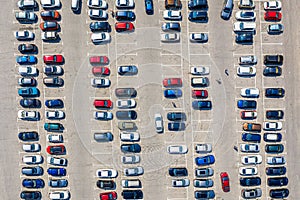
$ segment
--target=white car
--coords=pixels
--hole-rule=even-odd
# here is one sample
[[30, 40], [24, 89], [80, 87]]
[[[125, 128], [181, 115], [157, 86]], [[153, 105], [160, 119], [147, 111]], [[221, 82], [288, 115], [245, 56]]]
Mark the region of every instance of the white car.
[[36, 1], [34, 0], [19, 0], [17, 4], [20, 9], [34, 9], [37, 5]]
[[51, 143], [63, 143], [63, 136], [61, 134], [55, 135], [57, 134], [50, 134], [48, 135], [47, 136], [47, 141]]
[[161, 34], [161, 41], [164, 42], [178, 42], [180, 39], [180, 35], [177, 33], [167, 33], [165, 34]]
[[47, 157], [47, 160], [48, 164], [54, 165], [57, 166], [67, 166], [67, 159], [63, 158], [53, 157]]
[[195, 149], [196, 152], [199, 153], [208, 153], [212, 151], [212, 145], [210, 144], [196, 144]]
[[190, 36], [190, 41], [193, 42], [198, 42], [202, 43], [203, 42], [207, 42], [208, 40], [208, 34], [206, 33], [191, 33]]
[[240, 175], [245, 176], [249, 176], [256, 175], [258, 171], [257, 168], [258, 167], [241, 167], [239, 170]]
[[93, 87], [109, 87], [110, 85], [110, 80], [106, 78], [93, 78], [92, 80], [91, 78], [91, 83]]
[[134, 5], [134, 0], [116, 0], [116, 4], [115, 2], [117, 8], [127, 8], [131, 9], [129, 8], [134, 8], [135, 4]]
[[46, 111], [45, 114], [46, 118], [51, 120], [52, 119], [63, 119], [65, 117], [65, 113], [62, 111], [59, 110], [55, 111]]
[[99, 33], [92, 33], [91, 36], [91, 40], [93, 43], [97, 43], [108, 42], [110, 41], [110, 37], [109, 33], [105, 32], [101, 32]]
[[98, 120], [112, 120], [113, 118], [113, 116], [112, 112], [103, 112], [97, 111], [95, 112], [94, 113], [94, 118]]
[[240, 146], [240, 150], [243, 152], [255, 153], [260, 151], [259, 145], [257, 144], [241, 144]]
[[176, 10], [165, 10], [163, 13], [163, 18], [167, 20], [180, 20], [182, 19], [181, 12]]
[[21, 12], [16, 12], [15, 15], [16, 19], [20, 21], [21, 22], [27, 23], [31, 23], [35, 21], [36, 21], [37, 17], [35, 13], [30, 11], [19, 11]]
[[46, 32], [42, 32], [41, 35], [41, 39], [45, 41], [51, 40], [55, 40], [58, 39], [59, 36], [57, 32], [53, 31], [44, 31]]
[[264, 122], [263, 127], [264, 130], [272, 131], [272, 130], [274, 131], [283, 129], [282, 128], [282, 122]]
[[185, 187], [189, 186], [190, 182], [189, 179], [175, 179], [177, 180], [172, 180], [172, 186], [175, 187]]
[[246, 111], [241, 111], [241, 115], [240, 113], [242, 119], [248, 118], [251, 119], [255, 119], [257, 116], [257, 112], [255, 111], [250, 111], [244, 110]]
[[31, 111], [19, 110], [18, 113], [18, 118], [24, 120], [38, 120], [39, 118], [39, 112], [37, 111]]
[[235, 16], [237, 20], [245, 21], [249, 20], [254, 21], [256, 17], [256, 13], [253, 11], [238, 11]]
[[17, 40], [33, 40], [35, 36], [33, 32], [31, 31], [25, 30], [23, 31], [18, 31], [14, 32], [14, 35]]
[[194, 75], [207, 75], [211, 72], [210, 71], [209, 67], [201, 66], [197, 67], [191, 67], [191, 74]]
[[96, 171], [96, 176], [100, 178], [116, 178], [118, 174], [118, 172], [116, 170], [112, 169], [100, 169]]
[[94, 9], [90, 9], [89, 12], [89, 16], [94, 19], [105, 20], [108, 18], [108, 13], [104, 10]]
[[23, 156], [22, 161], [23, 159], [23, 163], [28, 164], [41, 164], [43, 161], [43, 157], [40, 155], [32, 155], [28, 156]]
[[168, 153], [171, 154], [184, 154], [188, 152], [188, 149], [186, 145], [169, 145], [167, 148]]
[[125, 168], [124, 171], [124, 175], [127, 176], [138, 176], [143, 174], [144, 172], [144, 171], [143, 167], [137, 166], [139, 167], [129, 168]]
[[41, 148], [40, 144], [35, 143], [33, 144], [23, 144], [23, 145], [22, 149], [26, 152], [38, 152], [42, 149]]
[[236, 32], [247, 31], [247, 32], [251, 31], [255, 31], [256, 27], [256, 23], [254, 22], [235, 22], [233, 28], [234, 31]]
[[140, 139], [140, 137], [139, 133], [135, 132], [122, 132], [121, 131], [120, 136], [121, 141], [128, 141], [132, 142], [141, 140]]
[[42, 7], [47, 9], [48, 8], [55, 8], [60, 7], [61, 3], [60, 5], [60, 0], [41, 0], [41, 5]]
[[239, 57], [239, 64], [242, 65], [253, 65], [257, 63], [257, 57], [253, 55], [246, 55], [248, 56], [243, 56]]
[[264, 140], [267, 142], [280, 142], [282, 139], [282, 135], [279, 133], [264, 133]]
[[19, 74], [22, 76], [37, 76], [37, 69], [36, 67], [26, 66], [20, 66], [18, 72], [19, 70]]
[[238, 7], [241, 9], [253, 9], [255, 8], [255, 4], [253, 0], [239, 0]]
[[70, 194], [69, 191], [51, 191], [49, 194], [49, 198], [52, 200], [66, 200], [70, 198]]
[[161, 114], [157, 113], [157, 115], [156, 113], [154, 117], [155, 119], [155, 124], [156, 132], [158, 133], [162, 133], [164, 130], [163, 123], [163, 119]]
[[240, 76], [254, 76], [256, 73], [256, 69], [255, 67], [247, 66], [239, 66], [237, 69], [237, 74]]
[[274, 157], [267, 157], [267, 164], [272, 165], [278, 165], [285, 164], [285, 162], [286, 162], [284, 157], [282, 156], [278, 156]]
[[264, 9], [267, 10], [280, 10], [282, 6], [282, 3], [279, 1], [268, 1], [264, 2]]
[[253, 165], [260, 164], [262, 161], [262, 156], [260, 155], [252, 155], [248, 156], [243, 156], [241, 159], [242, 163], [245, 165]]
[[87, 0], [87, 6], [90, 8], [103, 9], [107, 9], [108, 7], [108, 5], [106, 1], [102, 0]]
[[133, 99], [127, 99], [125, 100], [117, 100], [116, 103], [117, 107], [120, 108], [134, 108], [136, 105], [136, 101]]
[[132, 164], [139, 163], [140, 161], [140, 156], [138, 155], [131, 155], [129, 156], [121, 156], [121, 162], [124, 164]]
[[256, 98], [259, 97], [259, 89], [257, 88], [242, 88], [241, 91], [241, 93], [240, 93], [242, 97]]

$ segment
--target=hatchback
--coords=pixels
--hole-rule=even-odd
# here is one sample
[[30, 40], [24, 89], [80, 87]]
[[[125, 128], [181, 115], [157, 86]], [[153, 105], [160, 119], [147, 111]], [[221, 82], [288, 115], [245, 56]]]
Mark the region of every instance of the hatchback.
[[281, 12], [277, 11], [266, 11], [264, 15], [264, 19], [267, 21], [280, 21], [282, 17], [282, 16]]
[[175, 177], [183, 176], [187, 176], [188, 174], [188, 172], [186, 168], [169, 168], [169, 169], [168, 171], [170, 176], [177, 176]]
[[215, 160], [215, 157], [212, 155], [206, 155], [208, 156], [196, 157], [195, 160], [196, 165], [200, 166], [211, 165], [209, 164], [214, 164]]

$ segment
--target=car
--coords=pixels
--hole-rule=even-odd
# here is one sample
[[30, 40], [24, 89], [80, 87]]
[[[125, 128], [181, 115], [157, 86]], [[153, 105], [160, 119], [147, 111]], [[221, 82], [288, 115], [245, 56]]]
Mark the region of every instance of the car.
[[239, 59], [239, 64], [242, 65], [253, 65], [257, 64], [257, 57], [253, 55], [248, 55], [246, 56], [240, 56]]
[[208, 87], [209, 85], [209, 79], [206, 77], [196, 77], [198, 78], [194, 77], [196, 78], [191, 78], [191, 86], [194, 87]]
[[261, 138], [261, 135], [257, 134], [247, 133], [243, 133], [242, 136], [242, 141], [251, 142], [260, 142]]
[[95, 87], [109, 87], [111, 82], [110, 81], [109, 79], [105, 78], [92, 78], [91, 81], [92, 86]]
[[143, 194], [142, 190], [123, 190], [121, 194], [122, 195], [124, 199], [143, 199]]
[[266, 175], [271, 176], [278, 176], [285, 175], [286, 173], [286, 167], [282, 166], [283, 167], [267, 167], [266, 170]]
[[262, 196], [262, 190], [259, 188], [255, 188], [251, 189], [242, 189], [241, 191], [241, 195], [243, 198], [250, 199], [256, 199]]
[[21, 132], [18, 134], [18, 138], [22, 141], [26, 142], [28, 141], [32, 142], [30, 141], [37, 141], [39, 140], [39, 136], [37, 132], [33, 131], [29, 132]]
[[205, 11], [190, 11], [188, 17], [189, 21], [194, 22], [207, 22], [208, 20], [208, 13]]
[[284, 162], [286, 162], [284, 157], [282, 156], [277, 156], [273, 157], [267, 157], [267, 164], [272, 165], [281, 165], [286, 163]]
[[113, 104], [111, 100], [107, 99], [95, 99], [93, 103], [93, 105], [97, 108], [103, 108], [108, 109], [112, 108]]
[[63, 56], [59, 54], [55, 54], [57, 55], [45, 55], [43, 56], [43, 60], [45, 64], [63, 64], [64, 60]]
[[65, 117], [65, 113], [63, 111], [59, 110], [54, 110], [56, 111], [45, 111], [45, 115], [47, 119], [52, 120], [57, 120], [64, 119]]
[[278, 54], [276, 55], [265, 55], [264, 58], [264, 64], [268, 66], [278, 66], [283, 64], [283, 55], [278, 55]]
[[286, 186], [288, 183], [288, 178], [286, 177], [280, 177], [276, 178], [268, 178], [267, 181], [268, 186], [272, 187], [273, 186]]
[[65, 155], [66, 153], [66, 149], [64, 145], [50, 145], [48, 146], [47, 146], [46, 150], [48, 154], [53, 155]]
[[254, 9], [255, 7], [254, 1], [252, 0], [240, 0], [238, 3], [238, 7], [241, 9]]
[[267, 1], [265, 2], [264, 3], [264, 9], [267, 10], [280, 10], [282, 5], [280, 1]]
[[282, 122], [264, 122], [263, 127], [264, 130], [269, 130], [274, 131], [283, 129], [282, 128]]
[[242, 76], [255, 76], [256, 74], [256, 68], [251, 66], [241, 66], [237, 67], [237, 75]]
[[45, 185], [43, 180], [41, 179], [23, 179], [22, 184], [23, 187], [28, 188], [44, 188], [44, 184]]
[[91, 56], [89, 59], [90, 64], [93, 65], [107, 65], [109, 62], [109, 58], [106, 56]]
[[251, 177], [247, 178], [240, 178], [240, 185], [243, 186], [260, 186], [261, 184], [261, 178], [259, 177]]
[[156, 132], [158, 133], [162, 133], [164, 130], [163, 122], [163, 118], [162, 118], [161, 114], [157, 113], [154, 115], [155, 124]]
[[43, 71], [47, 76], [56, 75], [61, 75], [63, 74], [63, 70], [62, 67], [53, 65], [54, 66], [45, 66], [43, 70]]
[[233, 26], [233, 31], [236, 32], [255, 32], [256, 28], [256, 23], [254, 22], [235, 22]]
[[264, 15], [264, 19], [267, 21], [280, 21], [282, 17], [282, 16], [281, 12], [277, 11], [266, 11]]
[[274, 67], [265, 67], [263, 71], [263, 75], [266, 76], [280, 76], [282, 73], [282, 69], [280, 67], [276, 66]]
[[58, 188], [67, 187], [68, 185], [68, 180], [64, 179], [49, 179], [48, 184], [50, 187], [54, 188]]
[[241, 111], [240, 114], [241, 118], [244, 119], [256, 119], [257, 115], [257, 112], [255, 111]]
[[230, 190], [229, 178], [227, 172], [221, 172], [220, 175], [222, 187], [222, 190], [225, 192], [229, 192]]
[[254, 98], [258, 98], [259, 96], [259, 89], [257, 88], [242, 88], [241, 91], [241, 93], [240, 93], [242, 97]]
[[101, 32], [97, 33], [92, 33], [91, 36], [91, 41], [94, 43], [100, 43], [109, 42], [110, 40], [110, 34], [106, 32]]
[[61, 168], [49, 167], [47, 171], [49, 175], [54, 176], [66, 176], [66, 170], [65, 168]]
[[256, 153], [260, 151], [259, 145], [257, 144], [241, 144], [240, 147], [241, 152], [252, 153]]
[[241, 109], [255, 109], [257, 104], [256, 101], [252, 100], [238, 100], [237, 103], [237, 107]]
[[53, 191], [49, 192], [49, 198], [52, 200], [65, 200], [70, 199], [70, 192], [68, 191], [62, 190], [64, 191]]
[[55, 135], [57, 134], [48, 134], [47, 137], [47, 141], [51, 143], [63, 143], [63, 136], [61, 134]]
[[176, 42], [180, 41], [180, 35], [177, 33], [164, 33], [162, 34], [161, 35], [161, 42]]
[[180, 177], [183, 176], [188, 176], [188, 172], [186, 168], [183, 168], [179, 167], [177, 168], [169, 168], [169, 169], [168, 171], [170, 176]]
[[34, 165], [43, 163], [43, 157], [40, 155], [24, 155], [22, 159], [23, 163], [30, 165]]
[[284, 28], [285, 27], [281, 24], [270, 24], [269, 26], [268, 24], [267, 32], [270, 34], [279, 34], [283, 32]]
[[112, 192], [108, 192], [100, 193], [99, 197], [100, 195], [100, 200], [116, 200], [117, 198], [117, 193], [114, 191], [110, 191]]
[[119, 66], [118, 69], [118, 74], [121, 75], [136, 75], [138, 72], [138, 68], [136, 66], [132, 65], [128, 65], [124, 66]]
[[95, 141], [100, 142], [109, 142], [113, 141], [113, 134], [110, 132], [96, 132], [95, 134], [94, 132], [94, 137]]
[[97, 180], [96, 185], [98, 188], [106, 190], [111, 190], [115, 189], [116, 184], [115, 183], [113, 180]]
[[201, 99], [209, 97], [208, 96], [208, 91], [206, 90], [192, 90], [192, 97], [195, 98], [200, 98]]
[[46, 22], [42, 22], [40, 25], [40, 29], [43, 31], [58, 31], [60, 29], [60, 25], [55, 21], [44, 21]]
[[163, 79], [163, 86], [166, 87], [181, 87], [182, 85], [182, 79], [180, 78], [167, 78]]
[[197, 189], [194, 193], [195, 200], [196, 199], [213, 199], [215, 198], [215, 194], [214, 190], [205, 190], [197, 191]]
[[265, 147], [266, 154], [267, 153], [274, 153], [279, 154], [277, 153], [282, 153], [284, 149], [284, 146], [281, 144], [267, 144]]
[[193, 183], [194, 187], [201, 188], [205, 188], [212, 187], [214, 183], [212, 179], [194, 179]]
[[195, 169], [195, 176], [198, 177], [208, 177], [213, 176], [214, 172], [213, 168], [209, 167], [207, 168], [201, 168]]
[[150, 15], [154, 14], [154, 9], [153, 0], [145, 0], [145, 10], [148, 15]]
[[237, 20], [246, 21], [254, 21], [256, 18], [256, 13], [253, 11], [238, 11], [235, 16]]
[[40, 116], [38, 111], [31, 111], [19, 110], [18, 113], [18, 118], [24, 120], [35, 121], [39, 120]]
[[45, 11], [41, 11], [40, 15], [42, 19], [46, 21], [49, 20], [59, 20], [61, 17], [59, 12], [54, 10], [49, 10]]
[[21, 99], [20, 101], [20, 105], [24, 108], [39, 108], [41, 107], [41, 103], [40, 100], [36, 99], [31, 99], [25, 98], [27, 99]]
[[195, 42], [204, 43], [208, 41], [208, 34], [206, 33], [190, 33], [190, 34], [189, 38], [191, 42]]
[[239, 170], [240, 175], [245, 176], [249, 176], [256, 175], [257, 173], [257, 167], [241, 167]]
[[212, 145], [210, 144], [196, 144], [195, 147], [195, 152], [198, 153], [210, 153], [212, 150]]
[[138, 176], [143, 174], [144, 172], [144, 171], [143, 167], [138, 166], [138, 167], [129, 168], [125, 168], [124, 171], [124, 175], [127, 176]]
[[171, 112], [167, 113], [167, 119], [171, 121], [179, 121], [177, 120], [181, 121], [185, 121], [186, 120], [186, 116], [185, 113], [181, 112]]
[[166, 20], [181, 20], [182, 18], [181, 11], [177, 10], [165, 10], [163, 13], [163, 18]]
[[115, 15], [115, 19], [119, 21], [134, 21], [136, 18], [135, 13], [132, 11], [120, 11], [120, 10], [116, 12]]
[[51, 9], [55, 8], [59, 8], [61, 5], [60, 0], [41, 0], [41, 5], [44, 9], [48, 9], [52, 8]]
[[15, 14], [15, 18], [21, 23], [29, 23], [31, 24], [37, 21], [37, 17], [35, 13], [32, 11], [19, 11], [21, 12], [16, 12]]
[[140, 180], [138, 179], [125, 179], [124, 181], [124, 178], [121, 182], [122, 187], [125, 188], [141, 188], [142, 186], [142, 184]]
[[136, 130], [137, 128], [135, 123], [133, 122], [128, 121], [124, 122], [125, 121], [121, 122], [118, 122], [118, 128], [121, 130]]
[[41, 149], [41, 145], [36, 143], [32, 143], [34, 144], [23, 144], [22, 149], [26, 152], [39, 152]]
[[117, 119], [122, 120], [135, 120], [137, 117], [137, 112], [133, 110], [129, 110], [127, 111], [117, 111], [116, 114]]
[[39, 96], [39, 90], [35, 87], [27, 87], [25, 88], [19, 88], [18, 90], [18, 94], [23, 97], [34, 97]]
[[116, 178], [118, 176], [118, 172], [116, 170], [112, 169], [98, 169], [96, 172], [96, 176], [99, 178]]
[[128, 141], [131, 142], [138, 141], [140, 140], [140, 136], [139, 133], [135, 132], [122, 132], [121, 131], [120, 136], [121, 141], [128, 142]]
[[169, 145], [167, 148], [167, 152], [170, 154], [186, 154], [188, 151], [188, 149], [186, 145]]
[[269, 194], [271, 198], [275, 198], [279, 199], [286, 198], [289, 196], [289, 190], [286, 188], [282, 188], [284, 189], [271, 189], [269, 193]]
[[170, 9], [175, 10], [179, 10], [183, 7], [182, 6], [181, 0], [165, 0], [165, 9], [170, 10]]
[[283, 110], [267, 110], [266, 113], [266, 117], [267, 119], [271, 119], [272, 121], [272, 119], [276, 120], [279, 119], [283, 119], [284, 115], [284, 114]]
[[136, 106], [136, 101], [133, 99], [127, 99], [123, 100], [121, 99], [116, 101], [117, 108], [124, 109], [131, 108], [135, 108]]
[[33, 77], [31, 76], [36, 76], [38, 75], [38, 71], [36, 67], [28, 66], [19, 66], [19, 67], [18, 71], [21, 76], [29, 76]]
[[109, 76], [110, 74], [110, 69], [107, 67], [93, 67], [92, 70], [92, 72], [94, 76]]
[[172, 182], [172, 186], [175, 187], [187, 187], [191, 184], [190, 183], [189, 179], [176, 179], [174, 180], [173, 178]]
[[141, 151], [141, 146], [139, 144], [133, 143], [135, 144], [122, 144], [121, 147], [121, 151], [125, 153], [140, 153]]
[[21, 31], [18, 31], [14, 32], [14, 35], [17, 40], [33, 40], [35, 38], [35, 34], [31, 31], [25, 30]]
[[137, 96], [137, 92], [136, 89], [132, 88], [116, 88], [115, 91], [115, 95], [119, 98], [133, 98]]
[[20, 194], [20, 198], [23, 199], [28, 200], [41, 199], [42, 197], [42, 193], [39, 191], [22, 191]]
[[48, 157], [47, 160], [48, 164], [49, 164], [57, 166], [67, 166], [67, 159], [63, 158], [53, 157]]
[[185, 123], [179, 122], [169, 122], [168, 125], [168, 130], [171, 131], [181, 131], [185, 130]]
[[232, 13], [232, 12], [234, 5], [234, 4], [233, 0], [224, 0], [223, 6], [221, 7], [223, 7], [220, 14], [221, 18], [225, 20], [229, 20]]
[[261, 124], [255, 123], [244, 123], [243, 126], [243, 130], [246, 131], [256, 131], [260, 132], [261, 130]]
[[35, 56], [29, 55], [31, 56], [26, 55], [24, 56], [17, 56], [16, 58], [16, 62], [21, 65], [28, 64], [36, 64], [37, 62], [37, 57]]
[[191, 67], [191, 74], [194, 75], [201, 75], [199, 76], [203, 75], [207, 75], [211, 72], [210, 71], [209, 67], [203, 66], [198, 66], [194, 67]]
[[134, 31], [135, 28], [132, 22], [116, 22], [115, 24], [115, 28], [116, 32], [125, 32]]
[[19, 78], [18, 83], [20, 86], [26, 86], [24, 87], [29, 86], [36, 86], [37, 83], [36, 78], [35, 80], [32, 76], [31, 78], [21, 77], [23, 78]]
[[89, 8], [102, 9], [107, 9], [108, 7], [108, 5], [106, 1], [104, 0], [89, 0], [87, 1], [87, 5]]
[[282, 88], [266, 88], [265, 91], [265, 96], [271, 98], [280, 98], [284, 97], [285, 93], [285, 90]]
[[215, 160], [215, 157], [212, 155], [208, 155], [206, 156], [196, 157], [195, 160], [196, 165], [201, 166], [209, 165], [214, 164]]
[[165, 22], [167, 23], [163, 23], [162, 27], [162, 31], [168, 32], [173, 31], [181, 32], [180, 31], [180, 23], [176, 22]]
[[240, 33], [236, 35], [235, 39], [236, 43], [253, 43], [253, 34], [251, 33]]
[[64, 104], [62, 100], [60, 99], [53, 99], [49, 100], [46, 100], [45, 102], [45, 106], [48, 108], [60, 108], [64, 107]]
[[39, 176], [43, 175], [43, 168], [39, 166], [34, 166], [36, 167], [23, 167], [21, 171], [23, 175], [30, 176]]
[[105, 121], [109, 120], [112, 120], [113, 118], [113, 113], [111, 112], [103, 112], [98, 111], [94, 112], [94, 118], [97, 120], [107, 120]]
[[58, 123], [46, 123], [44, 124], [44, 128], [46, 131], [53, 132], [62, 132], [64, 130], [64, 126], [62, 124]]
[[208, 4], [207, 0], [189, 0], [188, 4], [188, 8], [191, 10], [203, 10], [208, 9]]
[[138, 155], [133, 155], [129, 156], [121, 156], [121, 162], [124, 164], [135, 164], [140, 162], [140, 156]]
[[91, 31], [93, 32], [100, 31], [106, 32], [110, 30], [110, 26], [108, 22], [91, 22], [89, 26]]
[[27, 10], [27, 9], [30, 10], [34, 10], [37, 6], [37, 2], [34, 0], [19, 0], [17, 3], [17, 4], [19, 8], [19, 9], [24, 10], [22, 9]]
[[64, 84], [64, 80], [62, 78], [58, 77], [45, 77], [43, 80], [43, 82], [46, 86], [51, 87], [62, 87]]
[[193, 109], [198, 110], [204, 110], [211, 109], [212, 107], [212, 102], [210, 101], [193, 101], [192, 104]]
[[45, 41], [54, 41], [59, 39], [59, 36], [57, 32], [53, 31], [45, 31], [47, 32], [42, 32], [41, 35], [41, 39]]
[[133, 9], [135, 5], [134, 0], [116, 0], [116, 3], [115, 4], [118, 9]]
[[33, 53], [37, 52], [37, 46], [34, 44], [20, 44], [19, 46], [18, 44], [18, 49], [21, 53], [25, 54], [26, 53]]
[[164, 90], [164, 97], [167, 98], [178, 98], [182, 97], [182, 91], [179, 89], [166, 89], [168, 90]]
[[280, 142], [282, 139], [282, 134], [280, 133], [264, 133], [264, 141], [267, 142]]

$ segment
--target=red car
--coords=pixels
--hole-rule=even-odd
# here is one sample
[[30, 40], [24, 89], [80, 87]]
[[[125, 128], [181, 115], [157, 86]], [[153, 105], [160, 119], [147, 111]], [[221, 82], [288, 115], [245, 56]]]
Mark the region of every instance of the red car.
[[107, 56], [91, 56], [90, 59], [90, 64], [95, 65], [99, 64], [104, 65], [108, 64], [109, 62], [109, 60]]
[[264, 18], [266, 21], [280, 21], [282, 16], [281, 12], [277, 11], [267, 11], [266, 13], [265, 11]]
[[96, 76], [106, 76], [110, 75], [110, 69], [106, 67], [93, 67], [92, 69], [92, 73]]
[[45, 21], [47, 22], [42, 22], [40, 25], [40, 27], [42, 31], [55, 31], [59, 29], [59, 24], [55, 21]]
[[110, 100], [101, 100], [97, 99], [95, 100], [94, 101], [94, 106], [97, 108], [111, 108], [112, 106], [112, 101]]
[[192, 90], [192, 97], [195, 98], [207, 98], [208, 96], [208, 91], [206, 90]]
[[66, 150], [64, 145], [54, 145], [52, 146], [48, 146], [46, 150], [47, 152], [48, 153], [52, 155], [61, 155], [65, 154], [65, 150]]
[[221, 180], [222, 188], [224, 192], [228, 192], [230, 191], [229, 178], [227, 172], [221, 172], [220, 175]]
[[117, 198], [117, 193], [113, 191], [111, 192], [100, 193], [100, 200], [116, 200]]
[[182, 86], [182, 82], [181, 78], [165, 78], [163, 81], [163, 86], [166, 87], [180, 87]]
[[50, 10], [52, 11], [42, 11], [40, 14], [42, 19], [45, 20], [58, 20], [60, 19], [60, 15], [58, 11], [54, 11]]
[[134, 26], [133, 23], [129, 22], [116, 22], [115, 27], [115, 28], [117, 32], [132, 31], [134, 30]]
[[43, 55], [43, 60], [45, 64], [62, 64], [64, 60], [64, 59], [62, 55], [45, 55], [44, 57]]

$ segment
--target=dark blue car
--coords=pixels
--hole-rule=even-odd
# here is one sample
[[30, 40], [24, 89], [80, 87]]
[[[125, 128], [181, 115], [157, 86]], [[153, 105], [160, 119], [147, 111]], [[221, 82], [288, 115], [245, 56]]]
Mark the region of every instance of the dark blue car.
[[30, 188], [43, 188], [44, 186], [44, 181], [41, 179], [24, 179], [22, 182], [23, 187]]
[[237, 105], [238, 108], [243, 109], [255, 109], [257, 105], [256, 101], [252, 100], [238, 100]]
[[18, 90], [18, 94], [23, 97], [34, 97], [39, 95], [39, 90], [35, 87], [29, 87], [27, 88], [19, 88]]
[[21, 99], [20, 101], [20, 105], [25, 108], [38, 108], [42, 105], [41, 104], [40, 100], [36, 99]]
[[188, 172], [186, 168], [169, 168], [169, 175], [172, 176], [178, 176], [176, 177], [181, 176], [187, 176], [188, 174]]
[[118, 21], [134, 21], [136, 17], [134, 12], [130, 11], [117, 11], [115, 17]]
[[60, 99], [55, 99], [51, 100], [46, 100], [45, 103], [46, 107], [51, 108], [62, 108], [63, 106], [64, 105], [62, 100]]
[[182, 91], [179, 89], [168, 89], [164, 91], [164, 96], [167, 98], [178, 98], [182, 96]]
[[213, 155], [207, 155], [209, 156], [196, 157], [195, 159], [195, 163], [199, 166], [209, 165], [214, 163], [215, 161], [215, 159]]
[[33, 64], [37, 63], [37, 59], [36, 57], [31, 55], [32, 56], [17, 56], [16, 61], [18, 64]]
[[22, 191], [20, 194], [20, 198], [23, 199], [29, 200], [40, 199], [42, 198], [42, 195], [40, 191]]
[[285, 90], [282, 88], [269, 88], [265, 89], [265, 96], [267, 97], [276, 98], [280, 97], [284, 97], [285, 93]]
[[261, 135], [259, 134], [243, 133], [242, 135], [242, 139], [243, 141], [254, 142], [260, 142], [261, 139]]
[[269, 193], [270, 197], [273, 198], [280, 199], [285, 198], [289, 196], [289, 190], [285, 188], [281, 189], [271, 189]]
[[212, 108], [212, 102], [210, 101], [193, 101], [192, 104], [193, 109], [199, 110], [210, 109]]
[[89, 26], [90, 26], [90, 30], [93, 32], [98, 31], [103, 31], [105, 32], [110, 30], [110, 26], [108, 22], [91, 22]]
[[37, 132], [33, 131], [31, 132], [20, 132], [18, 136], [19, 139], [23, 141], [35, 141], [39, 140], [39, 136]]
[[145, 9], [147, 14], [150, 15], [154, 14], [154, 10], [153, 1], [151, 0], [145, 0]]
[[185, 129], [185, 123], [181, 122], [169, 122], [168, 125], [168, 130], [171, 131], [181, 131]]
[[66, 169], [64, 168], [48, 168], [48, 170], [47, 171], [49, 175], [56, 176], [65, 176], [66, 174]]

